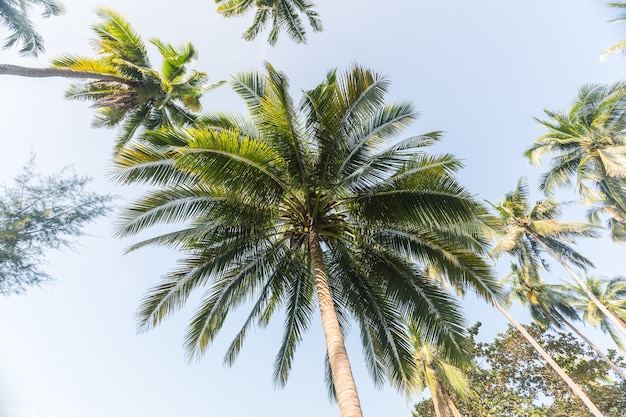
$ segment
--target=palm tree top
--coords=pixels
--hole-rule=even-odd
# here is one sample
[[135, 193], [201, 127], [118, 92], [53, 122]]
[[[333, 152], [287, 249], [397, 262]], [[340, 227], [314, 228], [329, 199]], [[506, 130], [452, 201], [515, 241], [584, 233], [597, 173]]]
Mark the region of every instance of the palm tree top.
[[67, 55], [54, 59], [52, 65], [57, 68], [114, 76], [118, 80], [86, 80], [70, 86], [66, 92], [66, 98], [92, 102], [96, 109], [95, 127], [112, 127], [121, 125], [121, 133], [115, 147], [117, 151], [137, 135], [140, 129], [149, 130], [171, 125], [191, 126], [201, 108], [200, 98], [203, 94], [220, 83], [212, 86], [208, 85], [206, 73], [188, 69], [197, 57], [197, 51], [191, 43], [176, 47], [156, 39], [150, 39], [150, 43], [157, 48], [162, 60], [159, 71], [152, 66], [143, 40], [120, 14], [110, 9], [102, 8], [96, 12], [103, 21], [91, 26], [96, 37], [92, 42], [93, 49], [98, 54], [95, 58]]
[[2, 48], [9, 48], [16, 45], [21, 45], [20, 52], [23, 54], [31, 54], [35, 56], [44, 51], [44, 42], [42, 37], [36, 30], [34, 25], [29, 16], [30, 10], [32, 6], [40, 6], [43, 10], [42, 15], [44, 18], [52, 16], [58, 16], [64, 12], [64, 8], [62, 4], [55, 0], [2, 0], [0, 3], [0, 24], [8, 29], [9, 35]]
[[170, 128], [148, 133], [149, 141], [131, 144], [117, 157], [118, 179], [123, 182], [146, 182], [158, 188], [124, 212], [120, 236], [134, 235], [160, 223], [178, 223], [182, 229], [135, 244], [131, 250], [150, 245], [164, 245], [182, 249], [185, 255], [179, 268], [170, 273], [146, 297], [139, 312], [141, 327], [148, 330], [185, 302], [191, 290], [208, 285], [210, 289], [188, 330], [187, 347], [191, 357], [203, 353], [219, 331], [228, 312], [246, 300], [254, 300], [249, 317], [227, 353], [226, 362], [233, 362], [251, 325], [264, 325], [278, 307], [286, 309], [285, 335], [276, 362], [275, 378], [279, 386], [286, 381], [294, 350], [307, 326], [326, 279], [341, 329], [352, 318], [360, 327], [367, 365], [376, 381], [388, 380], [398, 387], [408, 386], [414, 361], [405, 323], [409, 319], [425, 341], [434, 343], [445, 356], [460, 355], [465, 326], [456, 298], [440, 287], [424, 270], [432, 266], [455, 287], [472, 289], [485, 298], [498, 297], [500, 290], [483, 255], [487, 246], [472, 222], [483, 209], [453, 176], [461, 163], [451, 155], [430, 155], [425, 149], [441, 137], [438, 131], [399, 140], [395, 139], [417, 115], [410, 103], [385, 104], [389, 79], [357, 64], [343, 73], [332, 69], [318, 86], [304, 92], [299, 105], [290, 97], [287, 77], [267, 63], [266, 74], [240, 73], [230, 83], [247, 104], [251, 119], [222, 114], [202, 115], [194, 128]]
[[269, 45], [276, 45], [280, 32], [285, 32], [295, 43], [306, 43], [306, 30], [300, 15], [304, 15], [314, 33], [322, 31], [322, 23], [316, 10], [314, 10], [315, 4], [307, 0], [214, 0], [218, 5], [218, 12], [227, 18], [243, 15], [252, 9], [256, 9], [252, 25], [244, 32], [243, 37], [247, 42], [256, 38], [266, 27], [269, 23], [271, 28], [268, 37]]
[[522, 177], [518, 181], [516, 188], [510, 192], [497, 204], [489, 203], [500, 216], [500, 234], [496, 243], [490, 253], [497, 258], [504, 253], [509, 253], [515, 256], [520, 264], [530, 263], [534, 269], [539, 270], [538, 262], [546, 269], [549, 267], [541, 255], [544, 250], [542, 243], [571, 263], [584, 269], [593, 265], [591, 261], [576, 251], [570, 244], [574, 243], [575, 239], [583, 237], [597, 237], [599, 228], [593, 224], [578, 222], [563, 222], [558, 220], [561, 215], [561, 204], [549, 198], [537, 202], [532, 206], [529, 199], [529, 190], [526, 178]]

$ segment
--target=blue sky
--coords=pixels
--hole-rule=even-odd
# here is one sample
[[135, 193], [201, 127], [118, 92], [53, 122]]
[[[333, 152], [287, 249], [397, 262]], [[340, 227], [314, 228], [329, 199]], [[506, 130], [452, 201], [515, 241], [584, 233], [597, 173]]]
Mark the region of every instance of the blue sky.
[[[624, 75], [626, 59], [617, 55], [604, 62], [598, 61], [602, 50], [626, 36], [626, 24], [606, 23], [615, 13], [602, 2], [588, 0], [526, 0], [429, 1], [317, 0], [325, 31], [309, 35], [308, 45], [296, 45], [283, 37], [275, 47], [267, 46], [264, 36], [249, 44], [239, 38], [250, 19], [225, 20], [216, 14], [212, 0], [180, 0], [176, 2], [65, 0], [66, 16], [38, 21], [48, 52], [38, 59], [19, 57], [14, 50], [0, 50], [0, 62], [43, 67], [54, 57], [66, 53], [89, 55], [90, 24], [97, 22], [96, 7], [110, 7], [125, 16], [146, 40], [154, 36], [177, 45], [190, 40], [200, 52], [195, 68], [207, 72], [212, 81], [222, 80], [239, 71], [260, 70], [267, 60], [290, 77], [294, 98], [299, 99], [299, 91], [317, 85], [330, 68], [345, 68], [356, 62], [390, 76], [390, 101], [412, 101], [422, 117], [406, 131], [406, 136], [433, 130], [446, 131], [436, 151], [453, 153], [466, 162], [460, 180], [474, 194], [494, 202], [515, 186], [518, 177], [526, 175], [533, 186], [541, 170], [528, 164], [521, 154], [541, 131], [532, 117], [541, 117], [543, 109], [564, 109], [584, 83], [613, 83]], [[253, 334], [233, 368], [222, 367], [222, 357], [234, 331], [241, 324], [242, 312], [235, 312], [206, 356], [196, 363], [187, 363], [182, 347], [184, 327], [194, 305], [173, 316], [152, 332], [137, 335], [134, 315], [143, 293], [177, 260], [177, 254], [163, 249], [149, 249], [123, 256], [123, 251], [132, 241], [113, 238], [114, 214], [88, 227], [88, 236], [80, 239], [75, 252], [50, 253], [46, 269], [58, 280], [22, 295], [0, 298], [0, 417], [197, 417], [201, 416], [236, 417], [339, 416], [338, 408], [327, 400], [323, 374], [324, 347], [321, 326], [315, 321], [297, 352], [289, 383], [283, 391], [272, 388], [272, 364], [281, 337], [281, 317]], [[72, 164], [77, 172], [93, 177], [93, 190], [120, 195], [120, 205], [138, 195], [140, 188], [122, 188], [109, 181], [111, 147], [116, 131], [91, 129], [92, 112], [85, 103], [63, 100], [64, 79], [23, 79], [4, 76], [0, 78], [3, 151], [0, 155], [0, 179], [11, 179], [34, 151], [41, 171], [50, 172]], [[364, 412], [368, 416], [409, 416], [412, 403], [389, 388], [375, 389], [364, 368], [356, 330], [346, 339]], [[621, 273], [623, 247], [614, 246], [605, 238], [579, 246], [597, 264], [594, 273], [611, 276]], [[507, 325], [494, 309], [476, 300], [466, 300], [467, 322], [482, 321], [485, 337], [491, 337]], [[206, 96], [204, 108], [238, 111], [244, 108], [236, 96], [225, 87]], [[564, 278], [555, 266], [553, 279]]]

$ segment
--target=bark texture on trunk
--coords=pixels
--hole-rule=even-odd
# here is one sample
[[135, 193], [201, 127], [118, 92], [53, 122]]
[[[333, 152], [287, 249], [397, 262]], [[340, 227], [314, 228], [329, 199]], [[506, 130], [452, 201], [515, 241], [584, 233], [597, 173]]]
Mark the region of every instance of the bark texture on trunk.
[[314, 273], [315, 284], [319, 305], [323, 329], [325, 334], [326, 344], [336, 395], [342, 417], [363, 417], [359, 399], [338, 320], [332, 299], [318, 234], [316, 227], [312, 226], [309, 235], [309, 247]]
[[85, 71], [77, 71], [61, 68], [32, 68], [6, 64], [0, 64], [0, 75], [13, 75], [17, 76], [42, 78], [49, 77], [58, 77], [84, 79], [93, 79], [105, 81], [112, 81], [128, 85], [132, 85], [129, 81], [123, 78], [107, 74], [97, 73]]
[[605, 417], [602, 413], [588, 397], [584, 392], [563, 370], [548, 354], [526, 330], [526, 329], [517, 322], [510, 313], [506, 310], [498, 303], [494, 301], [494, 306], [507, 318], [542, 357], [552, 367], [568, 386], [572, 392], [574, 394], [585, 404], [593, 415], [597, 417]]

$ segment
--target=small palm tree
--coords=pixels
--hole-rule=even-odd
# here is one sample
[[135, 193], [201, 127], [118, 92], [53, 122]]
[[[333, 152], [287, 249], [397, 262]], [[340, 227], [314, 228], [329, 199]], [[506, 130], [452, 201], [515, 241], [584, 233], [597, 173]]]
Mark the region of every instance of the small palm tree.
[[415, 348], [414, 358], [416, 362], [417, 368], [414, 378], [414, 390], [420, 395], [426, 388], [429, 391], [435, 412], [437, 417], [461, 417], [460, 413], [454, 403], [451, 393], [462, 399], [469, 397], [471, 391], [469, 384], [461, 368], [449, 362], [439, 354], [436, 348], [431, 344], [423, 342], [418, 334], [412, 334], [412, 343]]
[[180, 223], [178, 229], [138, 243], [129, 250], [151, 245], [167, 245], [185, 252], [180, 265], [147, 294], [139, 311], [140, 329], [150, 329], [183, 304], [194, 289], [209, 287], [187, 331], [186, 346], [191, 358], [203, 354], [216, 336], [230, 310], [252, 299], [251, 313], [226, 354], [225, 362], [233, 363], [251, 326], [265, 325], [276, 310], [284, 307], [286, 315], [284, 337], [276, 359], [274, 379], [279, 386], [286, 383], [295, 349], [317, 308], [320, 312], [335, 393], [342, 416], [361, 416], [360, 404], [343, 340], [346, 320], [353, 318], [360, 327], [367, 365], [376, 382], [388, 381], [404, 391], [412, 384], [415, 365], [405, 323], [408, 317], [424, 341], [432, 343], [445, 355], [460, 356], [465, 329], [456, 299], [431, 280], [425, 269], [432, 265], [457, 287], [468, 288], [489, 299], [498, 295], [498, 287], [484, 258], [485, 244], [467, 225], [483, 209], [453, 178], [460, 162], [450, 155], [432, 156], [424, 148], [440, 139], [438, 131], [389, 143], [416, 115], [410, 103], [384, 104], [388, 79], [358, 65], [342, 74], [330, 70], [325, 80], [312, 90], [305, 91], [300, 106], [296, 106], [288, 92], [288, 78], [268, 64], [266, 75], [247, 73], [236, 76], [231, 84], [246, 102], [252, 120], [220, 114], [203, 116], [193, 129], [165, 129], [147, 134], [152, 140], [131, 144], [118, 155], [119, 179], [124, 182], [144, 181], [159, 187], [129, 208], [123, 216], [120, 236], [133, 235], [161, 223]]
[[56, 16], [62, 14], [64, 10], [63, 6], [58, 2], [54, 0], [0, 0], [0, 25], [5, 26], [9, 31], [9, 35], [3, 48], [7, 48], [17, 45], [21, 45], [20, 52], [26, 54], [32, 54], [36, 56], [40, 53], [44, 51], [44, 42], [42, 37], [36, 30], [29, 16], [31, 6], [40, 6], [43, 10], [42, 17]]
[[555, 187], [565, 185], [575, 181], [575, 190], [583, 197], [583, 201], [596, 207], [589, 213], [593, 222], [598, 222], [602, 213], [609, 216], [608, 226], [614, 241], [626, 241], [626, 137], [623, 132], [626, 128], [626, 87], [622, 82], [610, 85], [588, 85], [581, 88], [577, 98], [568, 112], [558, 112], [546, 111], [550, 121], [536, 120], [548, 130], [535, 141], [526, 154], [533, 164], [540, 164], [542, 156], [552, 154], [550, 169], [543, 177], [540, 186], [549, 196]]
[[116, 152], [134, 138], [140, 130], [147, 130], [174, 125], [189, 126], [193, 124], [201, 108], [200, 99], [205, 92], [222, 83], [207, 85], [207, 75], [201, 72], [189, 71], [188, 67], [196, 57], [197, 53], [194, 47], [189, 43], [178, 49], [157, 39], [149, 40], [160, 52], [162, 60], [160, 71], [155, 70], [151, 65], [145, 45], [140, 36], [135, 33], [129, 22], [112, 10], [101, 9], [96, 13], [104, 21], [91, 27], [98, 37], [92, 42], [98, 57], [92, 58], [68, 55], [53, 60], [53, 68], [27, 68], [10, 65], [0, 65], [0, 74], [36, 77], [46, 77], [57, 76], [84, 80], [69, 87], [66, 93], [66, 98], [91, 102], [96, 109], [95, 127], [113, 127], [121, 125], [120, 134], [115, 145]]
[[[611, 279], [607, 279], [599, 277], [587, 277], [585, 288], [591, 291], [597, 299], [601, 301], [604, 306], [616, 316], [620, 323], [626, 324], [626, 279], [619, 277]], [[586, 291], [579, 285], [572, 285], [570, 284], [563, 287], [567, 293], [568, 301], [572, 306], [582, 312], [583, 320], [595, 327], [599, 327], [603, 332], [610, 335], [620, 350], [625, 351], [622, 341], [619, 335], [616, 331], [614, 325], [590, 299]]]
[[[589, 345], [605, 362], [611, 368], [626, 381], [626, 373], [620, 368], [590, 339], [576, 326], [571, 322], [580, 320], [581, 303], [572, 302], [571, 289], [566, 286], [548, 284], [543, 281], [537, 272], [526, 267], [513, 264], [511, 273], [507, 279], [512, 285], [508, 302], [516, 299], [528, 307], [535, 322], [543, 329], [551, 327], [560, 329], [565, 325]], [[607, 326], [611, 327], [605, 316], [596, 309], [595, 309]], [[587, 309], [590, 305], [596, 307], [593, 303], [587, 302]], [[582, 290], [578, 295], [584, 295], [588, 301]], [[612, 332], [612, 336], [618, 336]]]
[[247, 42], [253, 40], [267, 25], [271, 20], [271, 29], [268, 38], [269, 45], [275, 45], [278, 40], [279, 32], [284, 31], [293, 40], [297, 43], [306, 43], [306, 31], [299, 14], [304, 14], [314, 32], [322, 31], [322, 24], [318, 14], [314, 9], [315, 5], [307, 0], [215, 0], [218, 5], [218, 12], [227, 18], [243, 15], [252, 9], [256, 9], [252, 25], [244, 32], [243, 37]]
[[496, 258], [505, 252], [514, 256], [518, 265], [526, 265], [538, 271], [540, 265], [547, 269], [548, 265], [542, 257], [543, 252], [548, 254], [560, 264], [578, 284], [597, 307], [615, 326], [626, 337], [626, 326], [609, 310], [602, 304], [570, 266], [568, 262], [583, 269], [593, 265], [590, 261], [572, 248], [568, 243], [573, 243], [575, 238], [586, 237], [597, 237], [596, 227], [590, 224], [575, 222], [561, 222], [557, 220], [561, 213], [560, 206], [556, 201], [549, 199], [537, 202], [534, 206], [530, 207], [528, 200], [528, 189], [524, 179], [520, 179], [515, 190], [507, 194], [504, 199], [499, 205], [492, 205], [501, 217], [504, 233], [492, 250], [491, 254]]

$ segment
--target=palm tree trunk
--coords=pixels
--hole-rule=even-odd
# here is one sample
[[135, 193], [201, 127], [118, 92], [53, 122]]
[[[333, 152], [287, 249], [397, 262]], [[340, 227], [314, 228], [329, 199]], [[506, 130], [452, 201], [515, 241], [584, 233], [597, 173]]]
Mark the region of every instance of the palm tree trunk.
[[556, 260], [560, 263], [584, 291], [589, 298], [622, 334], [626, 339], [626, 326], [596, 297], [586, 284], [560, 256], [555, 252], [540, 238], [528, 230], [529, 235], [533, 237], [542, 247], [547, 252]]
[[448, 402], [448, 407], [454, 417], [462, 417], [462, 416], [452, 400], [450, 396], [449, 395], [447, 400]]
[[314, 274], [314, 278], [320, 311], [322, 324], [324, 331], [328, 356], [336, 395], [342, 417], [362, 417], [362, 413], [359, 399], [341, 331], [331, 295], [317, 229], [313, 224], [309, 233], [309, 247]]
[[610, 359], [609, 357], [604, 354], [604, 352], [589, 339], [577, 328], [558, 312], [553, 310], [555, 317], [564, 323], [575, 333], [589, 345], [612, 369], [626, 381], [626, 373], [614, 363]]
[[78, 71], [62, 68], [31, 68], [6, 64], [0, 64], [0, 75], [12, 75], [26, 77], [60, 77], [86, 79], [95, 79], [103, 81], [111, 81], [120, 83], [130, 85], [129, 81], [123, 78], [108, 74], [99, 73], [84, 71]]
[[511, 314], [507, 311], [496, 301], [493, 301], [494, 305], [516, 328], [541, 356], [554, 370], [563, 380], [574, 394], [583, 402], [594, 416], [599, 417], [605, 417], [602, 413], [580, 388], [547, 353], [538, 343], [526, 330], [523, 326], [517, 322]]

